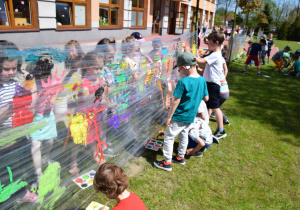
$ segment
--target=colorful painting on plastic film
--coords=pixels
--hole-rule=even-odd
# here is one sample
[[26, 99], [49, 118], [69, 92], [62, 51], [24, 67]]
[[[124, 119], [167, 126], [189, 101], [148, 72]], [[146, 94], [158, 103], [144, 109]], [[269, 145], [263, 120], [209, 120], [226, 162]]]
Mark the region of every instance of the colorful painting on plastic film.
[[244, 52], [245, 45], [246, 43], [246, 39], [247, 35], [235, 35], [233, 38], [233, 42], [231, 43], [233, 43], [231, 47], [231, 55], [230, 59], [233, 60], [239, 58]]
[[[75, 196], [81, 191], [86, 190], [92, 183], [91, 174], [86, 185], [79, 186], [76, 180], [83, 179], [90, 174], [95, 171], [104, 160], [114, 162], [122, 166], [132, 158], [145, 150], [144, 145], [163, 124], [172, 100], [173, 91], [180, 75], [177, 69], [173, 69], [178, 54], [183, 52], [183, 43], [191, 45], [194, 34], [187, 33], [175, 38], [152, 40], [141, 43], [133, 41], [129, 38], [123, 43], [112, 43], [103, 40], [107, 44], [82, 46], [74, 40], [69, 42], [64, 46], [32, 48], [28, 45], [23, 51], [8, 40], [0, 42], [0, 68], [7, 66], [12, 69], [12, 74], [0, 76], [0, 131], [1, 135], [0, 146], [0, 209], [60, 209], [79, 208], [72, 206], [72, 199], [82, 199]], [[84, 203], [85, 197], [80, 203]]]

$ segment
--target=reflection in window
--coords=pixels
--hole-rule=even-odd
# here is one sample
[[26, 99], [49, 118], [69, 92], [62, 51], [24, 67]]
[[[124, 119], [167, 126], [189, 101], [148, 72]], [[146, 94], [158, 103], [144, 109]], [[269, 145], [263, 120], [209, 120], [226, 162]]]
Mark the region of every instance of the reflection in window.
[[68, 3], [62, 3], [56, 2], [56, 19], [57, 25], [70, 25], [72, 24], [71, 19], [71, 5]]
[[118, 9], [116, 8], [112, 8], [111, 11], [111, 25], [118, 25]]
[[138, 12], [138, 26], [143, 26], [143, 12]]
[[9, 22], [7, 10], [4, 0], [0, 0], [0, 25], [9, 25]]
[[99, 3], [109, 4], [109, 0], [99, 0]]
[[75, 25], [86, 25], [86, 6], [84, 5], [75, 5]]
[[109, 8], [104, 7], [100, 7], [99, 13], [100, 15], [99, 21], [99, 25], [109, 25]]
[[132, 7], [137, 7], [137, 4], [138, 0], [132, 0]]
[[136, 25], [137, 21], [136, 20], [137, 12], [136, 11], [132, 11], [131, 14], [131, 25], [134, 26]]
[[117, 4], [118, 6], [119, 2], [118, 0], [117, 0], [111, 0], [111, 4]]
[[28, 0], [13, 0], [13, 7], [15, 23], [15, 26], [20, 26], [31, 25], [31, 16], [30, 5], [30, 1]]

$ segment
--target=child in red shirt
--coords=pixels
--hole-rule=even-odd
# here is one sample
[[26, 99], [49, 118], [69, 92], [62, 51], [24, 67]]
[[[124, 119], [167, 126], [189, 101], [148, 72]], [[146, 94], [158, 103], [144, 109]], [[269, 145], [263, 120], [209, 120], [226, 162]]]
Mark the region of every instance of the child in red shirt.
[[103, 193], [110, 199], [115, 199], [119, 202], [112, 210], [145, 210], [147, 209], [143, 202], [137, 195], [132, 192], [128, 191], [127, 188], [129, 184], [128, 179], [123, 169], [114, 163], [106, 162], [99, 167], [95, 175], [93, 184], [96, 191], [97, 192], [101, 191]]

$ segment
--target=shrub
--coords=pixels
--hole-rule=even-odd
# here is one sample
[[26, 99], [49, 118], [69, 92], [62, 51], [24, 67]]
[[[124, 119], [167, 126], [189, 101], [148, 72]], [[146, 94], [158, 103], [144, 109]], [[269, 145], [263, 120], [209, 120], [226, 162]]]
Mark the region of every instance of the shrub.
[[300, 41], [300, 32], [299, 34], [300, 28], [300, 16], [297, 16], [297, 18], [295, 20], [290, 26], [287, 31], [287, 40], [294, 41]]

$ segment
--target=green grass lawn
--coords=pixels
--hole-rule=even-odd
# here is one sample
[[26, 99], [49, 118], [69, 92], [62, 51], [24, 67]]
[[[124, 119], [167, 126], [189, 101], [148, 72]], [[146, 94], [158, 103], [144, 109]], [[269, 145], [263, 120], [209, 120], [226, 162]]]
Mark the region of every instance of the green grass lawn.
[[275, 43], [275, 47], [278, 47], [279, 50], [283, 50], [285, 46], [290, 46], [292, 50], [292, 52], [294, 52], [298, 49], [300, 49], [300, 44], [298, 42], [290, 41], [281, 40], [277, 40], [277, 38], [275, 38], [273, 39]]
[[[227, 78], [230, 89], [230, 96], [223, 106], [224, 113], [228, 115], [231, 125], [225, 127], [228, 136], [218, 144], [213, 144], [204, 154], [203, 158], [191, 158], [186, 160], [186, 165], [173, 164], [173, 171], [167, 172], [153, 167], [153, 160], [158, 159], [163, 159], [162, 150], [156, 152], [147, 150], [139, 157], [128, 163], [124, 168], [130, 177], [130, 184], [129, 189], [139, 195], [149, 209], [266, 209], [300, 209], [300, 158], [300, 96], [299, 92], [300, 79], [270, 71], [272, 63], [262, 67], [262, 74], [272, 76], [268, 78], [257, 76], [256, 67], [249, 67], [246, 74], [240, 73], [244, 65], [245, 57], [229, 66], [229, 73]], [[70, 203], [85, 209], [92, 200], [105, 204], [108, 199], [101, 193], [93, 194], [93, 189], [91, 188], [78, 194]], [[216, 122], [212, 120], [209, 124], [214, 132], [216, 128]], [[108, 206], [112, 207], [117, 203], [111, 200]], [[175, 143], [174, 152], [176, 152], [178, 143]]]

